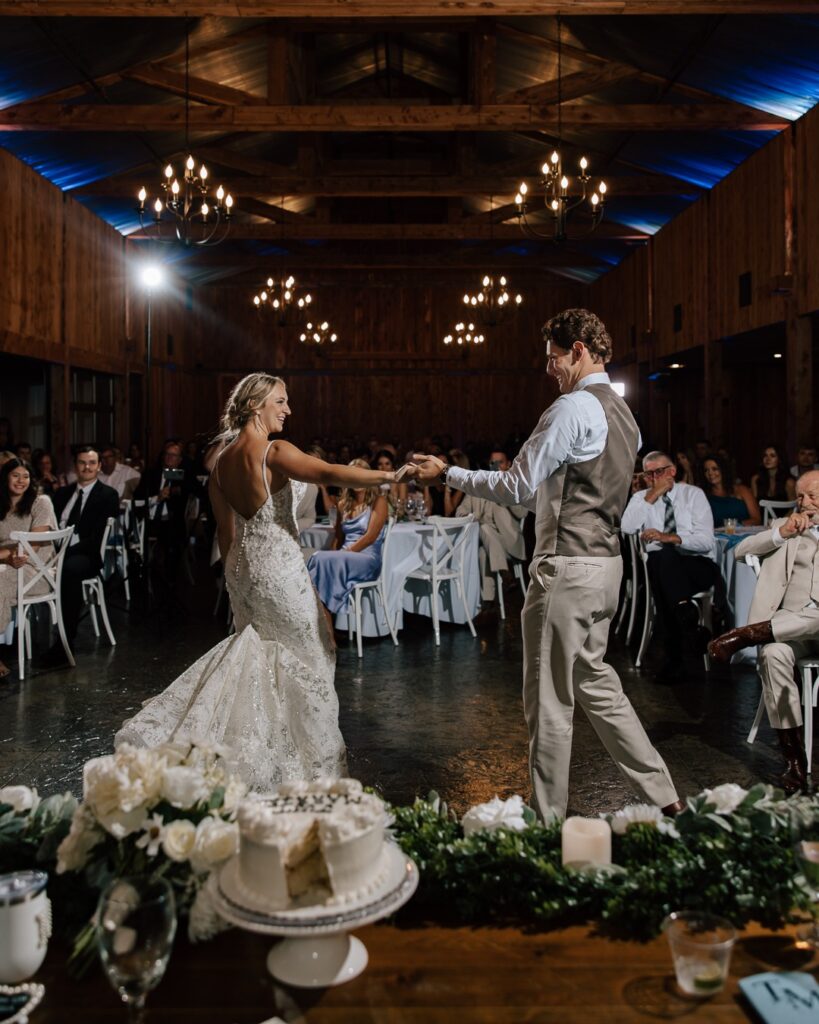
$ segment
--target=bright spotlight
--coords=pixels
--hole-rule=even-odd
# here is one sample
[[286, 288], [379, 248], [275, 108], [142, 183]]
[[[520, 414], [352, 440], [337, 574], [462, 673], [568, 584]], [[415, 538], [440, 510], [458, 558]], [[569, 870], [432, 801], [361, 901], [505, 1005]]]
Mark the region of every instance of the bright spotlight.
[[612, 389], [621, 397], [625, 397], [625, 384], [622, 382], [618, 382], [612, 381], [611, 384]]
[[162, 278], [161, 270], [156, 264], [148, 264], [142, 268], [140, 274], [141, 282], [145, 288], [151, 290], [155, 289], [160, 285]]

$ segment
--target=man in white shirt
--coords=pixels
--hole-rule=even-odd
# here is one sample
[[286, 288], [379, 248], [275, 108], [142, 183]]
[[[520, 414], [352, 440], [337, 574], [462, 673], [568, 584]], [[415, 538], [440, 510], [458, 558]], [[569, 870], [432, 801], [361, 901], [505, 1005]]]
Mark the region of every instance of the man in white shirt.
[[622, 570], [619, 542], [620, 517], [628, 495], [640, 435], [626, 403], [613, 390], [604, 368], [612, 353], [611, 340], [600, 319], [586, 309], [566, 310], [543, 325], [543, 335], [547, 348], [547, 372], [557, 380], [562, 394], [545, 412], [508, 471], [472, 471], [446, 466], [433, 456], [415, 455], [420, 480], [442, 478], [447, 485], [506, 505], [520, 504], [535, 512], [536, 543], [522, 619], [524, 654], [523, 702], [529, 737], [529, 763], [534, 809], [544, 818], [552, 809], [562, 816], [566, 812], [575, 702], [580, 703], [622, 774], [642, 799], [672, 814], [683, 808], [662, 758], [652, 745], [625, 694], [615, 670], [604, 661], [611, 619], [617, 607]]
[[[525, 544], [521, 528], [522, 521], [529, 511], [521, 505], [503, 506], [483, 498], [466, 495], [457, 507], [456, 516], [461, 517], [471, 514], [479, 525], [480, 533], [479, 559], [482, 584], [481, 593], [483, 601], [495, 600], [496, 574], [500, 572], [504, 586], [514, 586], [514, 580], [511, 576], [508, 559], [525, 560]], [[504, 451], [495, 450], [490, 453], [489, 468], [504, 473], [511, 468], [511, 462]]]
[[817, 462], [817, 450], [815, 446], [804, 442], [797, 450], [797, 463], [790, 468], [791, 477], [797, 478], [802, 474], [812, 470], [819, 470], [819, 462]]
[[797, 508], [789, 517], [775, 520], [770, 529], [744, 539], [735, 549], [736, 559], [755, 554], [762, 559], [760, 573], [749, 613], [750, 625], [734, 629], [709, 644], [709, 652], [715, 660], [726, 661], [737, 651], [748, 646], [763, 644], [759, 657], [759, 668], [770, 725], [777, 733], [789, 767], [780, 782], [786, 790], [793, 792], [806, 785], [806, 764], [802, 733], [802, 715], [800, 693], [793, 676], [797, 658], [819, 655], [819, 471], [812, 470], [801, 475], [796, 484]]
[[677, 467], [665, 452], [653, 451], [643, 457], [643, 475], [649, 486], [633, 494], [623, 515], [621, 529], [624, 534], [639, 534], [648, 552], [648, 572], [664, 646], [665, 662], [656, 680], [663, 682], [676, 682], [683, 673], [683, 658], [686, 653], [702, 654], [710, 636], [698, 630], [696, 609], [690, 600], [693, 594], [721, 584], [721, 577], [716, 563], [713, 514], [704, 492], [698, 487], [675, 481]]
[[115, 489], [119, 496], [120, 500], [131, 500], [140, 480], [140, 472], [122, 463], [121, 452], [112, 446], [107, 446], [100, 451], [100, 460], [101, 466], [98, 478], [101, 482]]

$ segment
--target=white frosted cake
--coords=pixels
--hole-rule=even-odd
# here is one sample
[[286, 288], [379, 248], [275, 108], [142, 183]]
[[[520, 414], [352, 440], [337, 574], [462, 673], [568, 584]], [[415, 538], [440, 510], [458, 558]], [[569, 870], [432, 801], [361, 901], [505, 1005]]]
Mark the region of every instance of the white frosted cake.
[[243, 802], [238, 811], [240, 846], [238, 857], [237, 880], [240, 891], [250, 904], [271, 911], [318, 904], [344, 903], [364, 896], [381, 882], [386, 870], [384, 830], [387, 818], [384, 804], [377, 796], [364, 793], [360, 782], [349, 779], [321, 779], [316, 781], [282, 783], [270, 797], [253, 797]]

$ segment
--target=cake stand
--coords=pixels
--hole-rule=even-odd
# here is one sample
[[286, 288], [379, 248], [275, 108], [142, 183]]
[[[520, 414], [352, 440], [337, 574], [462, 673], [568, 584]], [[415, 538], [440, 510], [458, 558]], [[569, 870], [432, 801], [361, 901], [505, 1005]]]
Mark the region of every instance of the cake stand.
[[271, 950], [267, 958], [267, 968], [273, 977], [284, 983], [301, 987], [324, 987], [341, 984], [358, 976], [369, 962], [366, 947], [358, 938], [347, 934], [348, 929], [372, 923], [392, 914], [408, 901], [417, 888], [419, 876], [415, 863], [394, 843], [388, 842], [385, 846], [386, 869], [378, 885], [361, 898], [334, 905], [313, 905], [272, 912], [251, 903], [237, 884], [238, 857], [234, 857], [219, 870], [212, 873], [207, 883], [216, 911], [229, 923], [253, 932], [284, 937]]

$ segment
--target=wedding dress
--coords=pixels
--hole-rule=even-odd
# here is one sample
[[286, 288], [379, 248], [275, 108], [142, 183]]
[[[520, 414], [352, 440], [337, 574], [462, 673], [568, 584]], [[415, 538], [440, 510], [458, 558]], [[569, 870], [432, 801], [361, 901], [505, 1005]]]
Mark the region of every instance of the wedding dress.
[[122, 726], [115, 740], [148, 747], [179, 737], [230, 746], [244, 781], [256, 791], [266, 791], [280, 781], [346, 775], [345, 747], [338, 727], [338, 701], [334, 686], [335, 654], [330, 630], [305, 565], [293, 514], [302, 485], [289, 482], [273, 495], [270, 491], [265, 468], [269, 444], [261, 468], [268, 499], [248, 520], [234, 510], [235, 537], [223, 565], [237, 631], [208, 652]]

